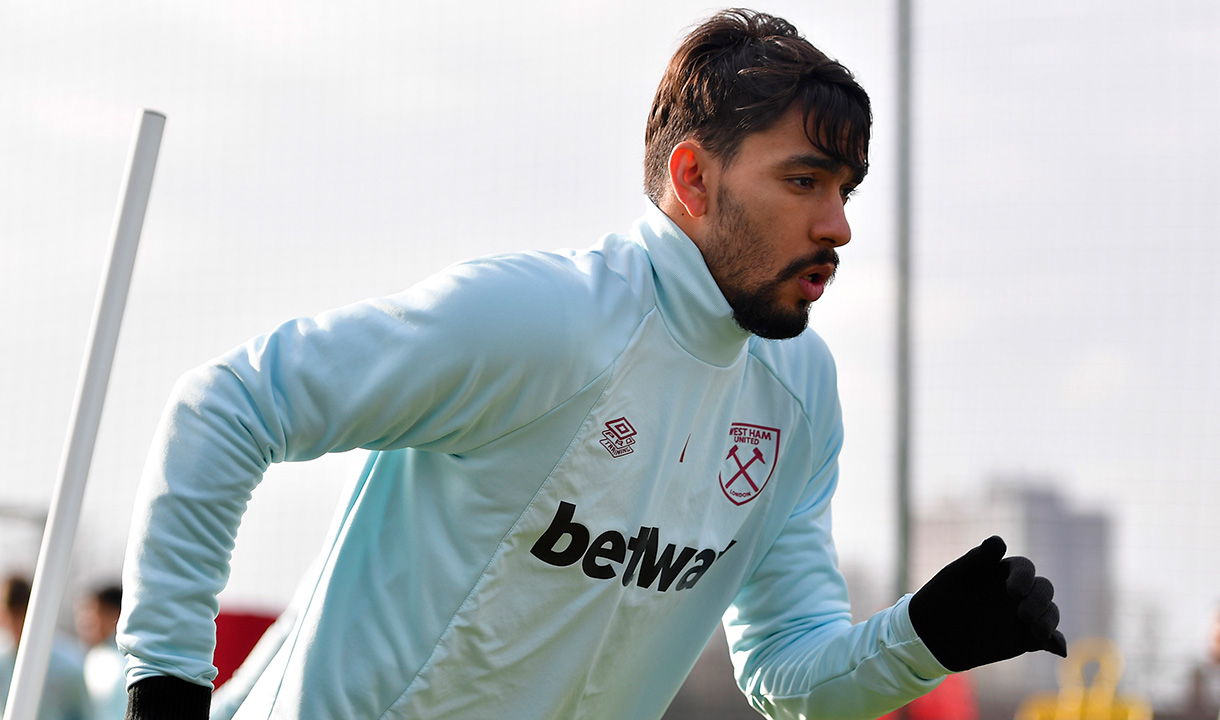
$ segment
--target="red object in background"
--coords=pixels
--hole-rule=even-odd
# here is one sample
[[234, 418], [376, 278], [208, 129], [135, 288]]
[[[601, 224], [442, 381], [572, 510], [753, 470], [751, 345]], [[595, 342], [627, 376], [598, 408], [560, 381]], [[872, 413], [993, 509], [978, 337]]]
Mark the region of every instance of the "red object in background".
[[[914, 700], [906, 706], [906, 720], [979, 720], [979, 710], [972, 680], [966, 672], [948, 675], [940, 685], [928, 694]], [[896, 720], [899, 716], [898, 711], [883, 716], [878, 720]]]
[[213, 684], [218, 687], [228, 680], [244, 660], [267, 629], [275, 621], [277, 616], [262, 613], [242, 612], [227, 612], [221, 611], [216, 620], [216, 648], [213, 661], [219, 672]]

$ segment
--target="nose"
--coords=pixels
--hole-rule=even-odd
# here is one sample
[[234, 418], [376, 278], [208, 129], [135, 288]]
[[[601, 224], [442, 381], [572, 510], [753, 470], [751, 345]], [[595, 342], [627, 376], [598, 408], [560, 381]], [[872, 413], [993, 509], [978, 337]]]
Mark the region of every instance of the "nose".
[[816, 217], [811, 229], [811, 236], [815, 243], [837, 248], [847, 244], [851, 238], [851, 230], [846, 215], [844, 201], [836, 195], [819, 204]]

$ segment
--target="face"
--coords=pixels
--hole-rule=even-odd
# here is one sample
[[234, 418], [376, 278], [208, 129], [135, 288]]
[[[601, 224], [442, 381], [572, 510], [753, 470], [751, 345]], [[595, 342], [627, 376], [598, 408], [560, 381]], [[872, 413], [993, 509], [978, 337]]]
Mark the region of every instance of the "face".
[[0, 606], [0, 631], [6, 632], [14, 644], [18, 641], [22, 633], [24, 617], [24, 613], [19, 611], [15, 612], [10, 610], [6, 607]]
[[1220, 664], [1220, 612], [1218, 612], [1214, 620], [1212, 640], [1210, 647], [1211, 658], [1214, 663]]
[[801, 110], [792, 109], [771, 129], [746, 136], [729, 167], [720, 166], [707, 185], [710, 197], [706, 230], [697, 242], [712, 275], [733, 310], [735, 320], [743, 329], [768, 339], [781, 339], [797, 336], [807, 327], [809, 310], [831, 281], [839, 261], [835, 249], [851, 240], [844, 209], [845, 201], [860, 180], [850, 169], [820, 153], [805, 135]]
[[119, 616], [118, 610], [108, 607], [93, 597], [86, 597], [80, 601], [76, 608], [75, 621], [78, 636], [82, 642], [89, 646], [95, 645], [107, 639], [114, 634]]

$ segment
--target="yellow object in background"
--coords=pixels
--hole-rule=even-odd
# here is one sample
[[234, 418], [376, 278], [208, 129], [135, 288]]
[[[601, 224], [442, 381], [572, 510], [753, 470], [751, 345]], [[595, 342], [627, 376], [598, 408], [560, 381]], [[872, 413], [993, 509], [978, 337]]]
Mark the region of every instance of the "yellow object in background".
[[[1152, 710], [1149, 701], [1139, 697], [1117, 695], [1116, 690], [1123, 668], [1123, 658], [1116, 645], [1107, 638], [1086, 638], [1073, 643], [1069, 648], [1068, 657], [1061, 661], [1059, 672], [1059, 692], [1033, 695], [1020, 705], [1014, 720], [1152, 720]], [[1095, 662], [1097, 667], [1090, 683], [1086, 677], [1086, 669]]]

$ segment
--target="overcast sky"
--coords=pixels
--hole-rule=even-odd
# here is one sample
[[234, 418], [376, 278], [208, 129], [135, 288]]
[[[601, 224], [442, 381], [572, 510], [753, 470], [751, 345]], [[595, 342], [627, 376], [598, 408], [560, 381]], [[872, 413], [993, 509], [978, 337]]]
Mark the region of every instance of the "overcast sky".
[[[402, 288], [458, 259], [503, 250], [587, 246], [606, 232], [625, 230], [644, 205], [639, 189], [644, 117], [663, 66], [686, 28], [716, 8], [695, 2], [386, 3], [89, 1], [70, 5], [16, 0], [0, 11], [0, 504], [44, 509], [51, 495], [133, 124], [142, 106], [167, 114], [166, 129], [82, 519], [78, 579], [85, 583], [118, 571], [138, 475], [168, 389], [181, 372], [287, 319]], [[1060, 490], [1072, 506], [1113, 516], [1120, 619], [1158, 608], [1175, 659], [1199, 659], [1220, 586], [1212, 559], [1220, 553], [1217, 477], [1220, 460], [1220, 288], [1220, 7], [1215, 2], [1051, 1], [1008, 3], [943, 0], [915, 5], [915, 484], [921, 506], [980, 495], [993, 475], [1036, 477]], [[849, 66], [873, 96], [876, 123], [871, 175], [849, 207], [854, 232], [837, 281], [813, 311], [812, 324], [829, 342], [839, 363], [847, 432], [835, 529], [844, 561], [888, 585], [893, 560], [894, 4], [804, 1], [759, 5], [794, 22], [814, 43]], [[273, 470], [256, 494], [237, 551], [228, 602], [278, 608], [321, 540], [340, 487], [360, 458], [343, 456]], [[11, 521], [0, 521], [0, 565], [33, 564]]]

